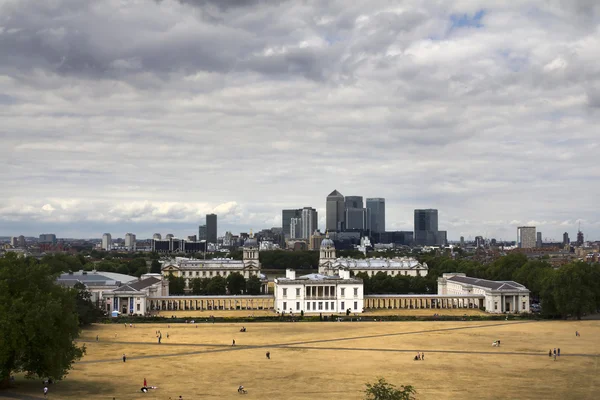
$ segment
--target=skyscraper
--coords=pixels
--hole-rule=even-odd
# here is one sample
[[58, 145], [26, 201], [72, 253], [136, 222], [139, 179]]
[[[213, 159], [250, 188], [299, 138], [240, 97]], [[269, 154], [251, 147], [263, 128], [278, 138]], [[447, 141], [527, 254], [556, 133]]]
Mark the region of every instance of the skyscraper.
[[302, 236], [303, 239], [310, 239], [311, 235], [318, 229], [318, 214], [315, 208], [309, 207], [304, 207], [301, 212]]
[[437, 244], [438, 240], [438, 210], [434, 209], [418, 209], [414, 211], [414, 226], [415, 244], [423, 246], [431, 246]]
[[569, 236], [567, 232], [564, 232], [563, 237], [563, 245], [567, 245], [570, 244], [570, 240]]
[[217, 215], [215, 214], [207, 214], [206, 216], [206, 220], [207, 242], [210, 243], [216, 244], [217, 242]]
[[125, 246], [128, 251], [132, 251], [135, 252], [136, 250], [136, 235], [131, 233], [127, 233], [125, 236]]
[[370, 209], [364, 208], [345, 208], [345, 230], [369, 230], [371, 226], [371, 218]]
[[385, 232], [385, 198], [366, 198], [366, 207], [369, 211], [370, 215], [370, 228], [373, 233], [378, 233]]
[[326, 203], [326, 231], [343, 231], [345, 228], [345, 211], [344, 196], [336, 190], [335, 190], [327, 196]]
[[542, 232], [537, 232], [536, 246], [537, 248], [541, 248], [542, 246]]
[[102, 239], [102, 249], [109, 251], [112, 249], [112, 238], [110, 233], [104, 233]]
[[577, 234], [577, 240], [576, 244], [579, 246], [582, 246], [584, 242], [584, 236], [583, 232], [579, 230]]
[[207, 228], [206, 224], [202, 224], [204, 225], [199, 225], [198, 236], [198, 237], [200, 241], [205, 240], [207, 240]]
[[517, 227], [517, 244], [519, 248], [536, 248], [536, 227]]
[[346, 209], [353, 208], [363, 208], [363, 197], [361, 196], [346, 196], [344, 202], [345, 200], [345, 207]]
[[291, 218], [301, 218], [302, 209], [283, 209], [282, 212], [282, 230], [285, 238], [291, 238]]
[[302, 218], [292, 218], [290, 221], [290, 238], [293, 239], [302, 239]]

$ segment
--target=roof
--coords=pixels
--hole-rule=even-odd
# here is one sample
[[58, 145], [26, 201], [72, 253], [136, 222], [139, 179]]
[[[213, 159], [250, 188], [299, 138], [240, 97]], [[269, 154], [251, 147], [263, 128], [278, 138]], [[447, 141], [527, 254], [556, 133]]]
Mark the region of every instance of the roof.
[[331, 276], [314, 273], [301, 276], [294, 279], [286, 278], [284, 277], [276, 278], [278, 284], [297, 283], [305, 283], [308, 281], [319, 281], [321, 282], [326, 281], [330, 281], [333, 283], [363, 283], [362, 279], [356, 278], [344, 279], [337, 275]]
[[138, 278], [131, 276], [117, 273], [98, 271], [83, 271], [82, 270], [72, 273], [63, 273], [57, 278], [57, 282], [64, 285], [72, 286], [79, 281], [87, 286], [118, 286], [121, 284], [131, 282], [137, 280]]
[[446, 280], [451, 281], [482, 287], [493, 290], [516, 291], [529, 291], [526, 287], [516, 282], [512, 281], [494, 281], [463, 276], [452, 276]]
[[390, 259], [380, 258], [355, 259], [349, 258], [339, 258], [334, 261], [333, 266], [341, 266], [352, 269], [378, 269], [376, 270], [385, 269], [428, 269], [427, 264], [422, 264], [413, 258], [401, 257], [403, 258], [394, 258]]
[[343, 199], [344, 197], [341, 193], [336, 190], [332, 191], [327, 197], [327, 198], [332, 197], [339, 197]]
[[151, 277], [146, 279], [125, 285], [122, 286], [114, 290], [114, 292], [122, 292], [139, 291], [153, 285], [161, 280], [154, 277]]

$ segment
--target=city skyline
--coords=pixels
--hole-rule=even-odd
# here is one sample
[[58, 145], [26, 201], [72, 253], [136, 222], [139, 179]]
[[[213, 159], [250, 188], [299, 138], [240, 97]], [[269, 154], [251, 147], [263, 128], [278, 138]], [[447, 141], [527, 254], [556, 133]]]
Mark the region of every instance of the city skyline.
[[439, 228], [452, 240], [480, 236], [515, 241], [517, 226], [534, 226], [547, 238], [560, 242], [564, 231], [574, 240], [580, 223], [586, 239], [600, 239], [600, 222], [597, 153], [600, 148], [600, 84], [597, 58], [600, 6], [594, 2], [525, 2], [453, 1], [391, 7], [389, 1], [349, 2], [235, 2], [201, 1], [98, 2], [56, 0], [49, 4], [26, 0], [0, 4], [0, 54], [12, 54], [0, 59], [0, 187], [0, 236], [35, 236], [48, 231], [60, 237], [100, 238], [107, 231], [120, 238], [130, 231], [142, 239], [158, 232], [185, 237], [196, 234], [206, 214], [218, 214], [218, 235], [281, 226], [281, 209], [309, 206], [317, 209], [321, 231], [325, 230], [325, 196], [336, 187], [342, 194], [385, 197], [385, 231], [413, 230], [413, 210], [431, 208], [440, 210]]

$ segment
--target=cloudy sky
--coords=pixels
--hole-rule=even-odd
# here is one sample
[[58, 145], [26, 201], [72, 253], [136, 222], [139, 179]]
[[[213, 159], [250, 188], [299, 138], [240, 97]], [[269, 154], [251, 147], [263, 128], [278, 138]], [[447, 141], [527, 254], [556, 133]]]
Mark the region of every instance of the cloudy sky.
[[535, 224], [547, 239], [560, 239], [565, 230], [574, 238], [580, 221], [586, 237], [600, 239], [600, 161], [600, 3], [595, 0], [482, 1], [137, 0], [0, 0], [0, 235], [55, 233], [60, 237], [100, 237], [104, 231], [122, 238], [127, 231], [144, 238], [155, 232], [193, 235], [207, 211], [219, 215], [219, 234], [281, 225], [281, 208], [316, 207], [324, 229], [325, 196], [335, 188], [343, 194], [386, 198], [388, 230], [411, 230], [414, 208], [439, 208], [441, 226], [451, 239], [481, 235], [514, 241], [518, 224]]

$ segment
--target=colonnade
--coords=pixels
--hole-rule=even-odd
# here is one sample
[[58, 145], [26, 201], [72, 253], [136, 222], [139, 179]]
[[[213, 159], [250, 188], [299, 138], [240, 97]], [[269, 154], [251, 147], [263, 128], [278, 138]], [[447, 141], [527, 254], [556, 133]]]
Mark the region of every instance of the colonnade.
[[449, 296], [445, 297], [437, 296], [428, 296], [418, 297], [397, 295], [399, 296], [385, 296], [369, 295], [364, 297], [364, 309], [439, 309], [462, 308], [479, 308], [483, 306], [484, 296]]
[[187, 299], [178, 298], [174, 299], [171, 297], [148, 299], [149, 307], [149, 311], [153, 311], [202, 310], [274, 310], [274, 298], [271, 296], [253, 296], [252, 298], [228, 297], [196, 297], [198, 296]]

